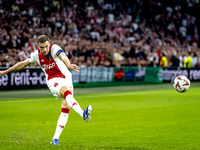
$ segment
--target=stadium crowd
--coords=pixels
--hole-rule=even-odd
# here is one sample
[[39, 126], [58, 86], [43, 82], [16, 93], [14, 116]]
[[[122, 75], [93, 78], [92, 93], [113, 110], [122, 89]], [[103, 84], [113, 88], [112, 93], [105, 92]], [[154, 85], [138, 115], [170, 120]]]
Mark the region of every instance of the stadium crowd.
[[[39, 35], [44, 34], [48, 35], [52, 40], [51, 42], [60, 45], [72, 63], [78, 64], [80, 67], [89, 66], [151, 66], [155, 67], [159, 66], [164, 67], [199, 67], [200, 55], [199, 32], [197, 16], [199, 9], [199, 1], [191, 0], [185, 0], [184, 2], [180, 0], [134, 0], [130, 1], [126, 0], [122, 1], [118, 0], [88, 0], [84, 1], [72, 0], [31, 0], [27, 1], [23, 0], [0, 0], [0, 67], [9, 67], [15, 64], [19, 61], [25, 60], [33, 51], [37, 49], [36, 39]], [[39, 64], [33, 64], [34, 67]]]

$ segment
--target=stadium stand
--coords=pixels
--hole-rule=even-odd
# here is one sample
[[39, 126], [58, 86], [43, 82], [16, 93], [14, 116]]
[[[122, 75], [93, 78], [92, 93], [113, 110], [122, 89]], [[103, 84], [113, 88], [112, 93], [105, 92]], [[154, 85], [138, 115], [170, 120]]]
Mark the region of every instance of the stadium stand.
[[[0, 7], [0, 67], [9, 67], [19, 61], [24, 60], [37, 48], [36, 39], [40, 34], [46, 34], [52, 39], [52, 43], [56, 43], [61, 46], [72, 63], [77, 63], [80, 67], [89, 66], [129, 66], [178, 67], [200, 67], [199, 61], [200, 57], [199, 50], [199, 28], [200, 23], [198, 19], [198, 15], [200, 6], [199, 1], [191, 0], [182, 1], [180, 0], [134, 0], [130, 1], [126, 0], [122, 1], [118, 0], [96, 0], [98, 1], [90, 0], [83, 1], [73, 0], [32, 0], [28, 1], [20, 0], [1, 0]], [[37, 64], [33, 64], [33, 67], [37, 67]], [[190, 60], [191, 65], [187, 65]]]

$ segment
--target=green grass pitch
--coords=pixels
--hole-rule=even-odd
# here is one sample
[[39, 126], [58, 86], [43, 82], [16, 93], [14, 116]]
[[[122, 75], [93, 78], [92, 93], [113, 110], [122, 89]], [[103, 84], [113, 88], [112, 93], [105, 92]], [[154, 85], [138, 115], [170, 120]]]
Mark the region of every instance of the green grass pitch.
[[74, 96], [84, 110], [90, 103], [93, 107], [92, 119], [91, 122], [86, 122], [76, 113], [72, 109], [70, 110], [69, 119], [64, 130], [59, 139], [60, 146], [49, 145], [55, 131], [57, 120], [60, 114], [60, 101], [52, 97], [31, 98], [9, 99], [0, 99], [0, 149], [11, 150], [16, 150], [20, 149], [25, 150], [46, 150], [50, 149], [87, 150], [96, 150], [94, 149], [105, 150], [116, 149], [120, 150], [124, 149], [131, 150], [196, 150], [200, 149], [200, 87], [192, 87], [185, 93], [178, 93], [173, 88], [169, 89], [155, 90], [138, 91], [103, 93], [83, 95], [76, 95]]

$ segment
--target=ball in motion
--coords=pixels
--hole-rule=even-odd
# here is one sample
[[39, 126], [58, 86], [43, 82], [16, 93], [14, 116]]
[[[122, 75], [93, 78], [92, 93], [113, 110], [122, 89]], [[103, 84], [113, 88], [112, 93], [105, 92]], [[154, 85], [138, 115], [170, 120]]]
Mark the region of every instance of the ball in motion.
[[190, 80], [185, 76], [182, 75], [178, 76], [174, 79], [173, 84], [173, 86], [177, 91], [182, 93], [185, 92], [189, 89], [190, 85]]

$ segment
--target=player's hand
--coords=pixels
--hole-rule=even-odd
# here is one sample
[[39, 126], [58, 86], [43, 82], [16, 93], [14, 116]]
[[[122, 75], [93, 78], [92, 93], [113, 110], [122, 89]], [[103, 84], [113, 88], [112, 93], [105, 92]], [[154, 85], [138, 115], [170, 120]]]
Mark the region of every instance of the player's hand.
[[69, 69], [73, 71], [75, 71], [79, 73], [81, 71], [77, 70], [82, 68], [80, 68], [75, 64], [71, 64], [68, 66], [68, 70]]
[[2, 76], [6, 75], [6, 71], [0, 71], [0, 76]]

